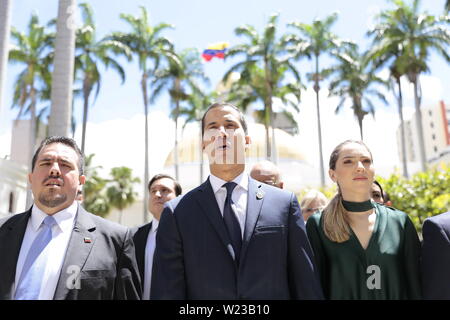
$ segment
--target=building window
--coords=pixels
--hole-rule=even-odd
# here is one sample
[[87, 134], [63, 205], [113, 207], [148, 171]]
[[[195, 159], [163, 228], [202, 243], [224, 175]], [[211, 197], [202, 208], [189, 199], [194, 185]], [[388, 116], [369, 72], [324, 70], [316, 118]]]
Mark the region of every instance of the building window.
[[432, 139], [435, 140], [436, 140], [436, 138], [435, 134], [432, 134]]
[[433, 128], [434, 128], [434, 123], [432, 122], [430, 122], [430, 127]]
[[10, 192], [9, 199], [9, 207], [8, 211], [9, 213], [13, 213], [15, 211], [14, 208], [14, 193], [12, 192]]
[[432, 112], [433, 111], [429, 110], [429, 115], [432, 116]]
[[434, 152], [436, 152], [437, 154], [438, 150], [436, 146], [435, 145], [434, 148]]

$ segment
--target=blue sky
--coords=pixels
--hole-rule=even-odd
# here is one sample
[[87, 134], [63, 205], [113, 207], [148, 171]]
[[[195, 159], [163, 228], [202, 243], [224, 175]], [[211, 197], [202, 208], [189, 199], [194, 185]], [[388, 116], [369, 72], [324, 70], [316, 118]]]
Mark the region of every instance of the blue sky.
[[[99, 37], [113, 30], [127, 30], [127, 26], [119, 17], [120, 13], [138, 14], [140, 5], [145, 6], [150, 14], [151, 23], [167, 22], [175, 25], [175, 30], [169, 30], [166, 34], [175, 44], [178, 49], [195, 47], [201, 50], [211, 43], [227, 40], [232, 46], [241, 40], [234, 35], [234, 28], [243, 24], [251, 24], [261, 31], [270, 15], [275, 12], [280, 12], [279, 27], [280, 32], [287, 31], [286, 24], [294, 20], [309, 23], [315, 18], [321, 18], [335, 11], [339, 11], [339, 19], [332, 30], [342, 38], [351, 39], [359, 43], [364, 49], [368, 43], [365, 33], [367, 29], [370, 15], [379, 8], [386, 8], [387, 2], [383, 0], [322, 0], [308, 1], [280, 0], [276, 1], [266, 0], [216, 1], [196, 0], [184, 1], [178, 0], [136, 1], [109, 0], [111, 1], [87, 1], [93, 6]], [[143, 111], [142, 99], [139, 85], [140, 73], [135, 63], [124, 63], [127, 74], [126, 83], [122, 86], [117, 75], [112, 72], [106, 72], [103, 77], [103, 84], [96, 103], [90, 111], [89, 120], [96, 123], [107, 119], [128, 118]], [[57, 1], [20, 0], [13, 3], [12, 25], [21, 30], [25, 30], [32, 11], [37, 11], [42, 23], [46, 22], [57, 14]], [[10, 130], [12, 119], [17, 115], [17, 109], [10, 111], [13, 82], [20, 67], [10, 65], [7, 76], [6, 91], [0, 124], [0, 135]], [[215, 59], [205, 65], [205, 70], [211, 81], [211, 87], [214, 87], [231, 63]], [[434, 55], [430, 61], [431, 74], [446, 84], [450, 83], [449, 65]], [[430, 0], [422, 2], [422, 7], [432, 14], [441, 14], [445, 0]], [[152, 106], [152, 110], [168, 111], [169, 102], [163, 97]], [[297, 64], [302, 74], [311, 71], [311, 64], [305, 60]], [[79, 124], [81, 121], [82, 100], [76, 100], [75, 113]], [[444, 100], [450, 101], [450, 90], [443, 89]]]

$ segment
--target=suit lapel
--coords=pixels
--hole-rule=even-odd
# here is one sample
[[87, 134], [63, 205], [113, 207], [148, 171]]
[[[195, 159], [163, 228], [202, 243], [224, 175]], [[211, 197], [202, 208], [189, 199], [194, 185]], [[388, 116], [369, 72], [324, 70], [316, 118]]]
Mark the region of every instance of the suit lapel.
[[198, 190], [197, 197], [197, 201], [203, 212], [214, 228], [218, 234], [221, 240], [227, 249], [231, 244], [224, 222], [213, 191], [208, 177], [208, 180], [201, 185]]
[[17, 262], [24, 235], [26, 230], [27, 224], [31, 214], [31, 208], [27, 212], [13, 216], [6, 222], [3, 225], [0, 230], [0, 255], [1, 259], [0, 268], [0, 300], [12, 299], [12, 292], [15, 280]]
[[247, 206], [246, 219], [244, 233], [244, 238], [242, 250], [241, 255], [241, 262], [245, 255], [250, 239], [253, 233], [259, 216], [261, 211], [262, 205], [264, 201], [264, 191], [261, 183], [249, 177]]
[[144, 281], [145, 269], [145, 250], [149, 233], [151, 230], [152, 222], [151, 222], [139, 228], [134, 237], [135, 248], [136, 252], [136, 259], [141, 277], [142, 281]]
[[96, 236], [95, 232], [96, 228], [95, 224], [87, 212], [79, 205], [72, 234], [69, 241], [60, 276], [55, 293], [54, 298], [56, 300], [64, 300], [69, 290], [69, 284], [67, 282], [69, 277], [73, 278], [75, 268], [80, 271], [82, 270], [89, 254], [95, 242]]

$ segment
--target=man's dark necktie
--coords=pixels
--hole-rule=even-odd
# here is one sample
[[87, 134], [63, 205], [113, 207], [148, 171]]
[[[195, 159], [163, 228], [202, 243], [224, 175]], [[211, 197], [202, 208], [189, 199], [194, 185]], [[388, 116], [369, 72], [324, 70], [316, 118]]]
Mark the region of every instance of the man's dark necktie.
[[231, 197], [233, 191], [237, 184], [233, 182], [229, 182], [223, 185], [227, 191], [227, 195], [225, 201], [223, 213], [223, 217], [231, 242], [235, 255], [235, 260], [238, 264], [239, 260], [242, 243], [242, 238], [240, 225], [231, 205], [233, 203]]

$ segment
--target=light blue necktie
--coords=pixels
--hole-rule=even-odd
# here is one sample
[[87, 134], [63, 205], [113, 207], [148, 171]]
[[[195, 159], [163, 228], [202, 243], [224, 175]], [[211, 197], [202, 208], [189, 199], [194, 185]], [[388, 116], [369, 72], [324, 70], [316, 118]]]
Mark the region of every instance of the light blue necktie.
[[41, 286], [47, 261], [46, 254], [41, 254], [52, 238], [52, 227], [56, 222], [53, 216], [47, 216], [43, 222], [42, 228], [33, 242], [29, 250], [24, 264], [22, 270], [15, 294], [15, 300], [38, 300]]

